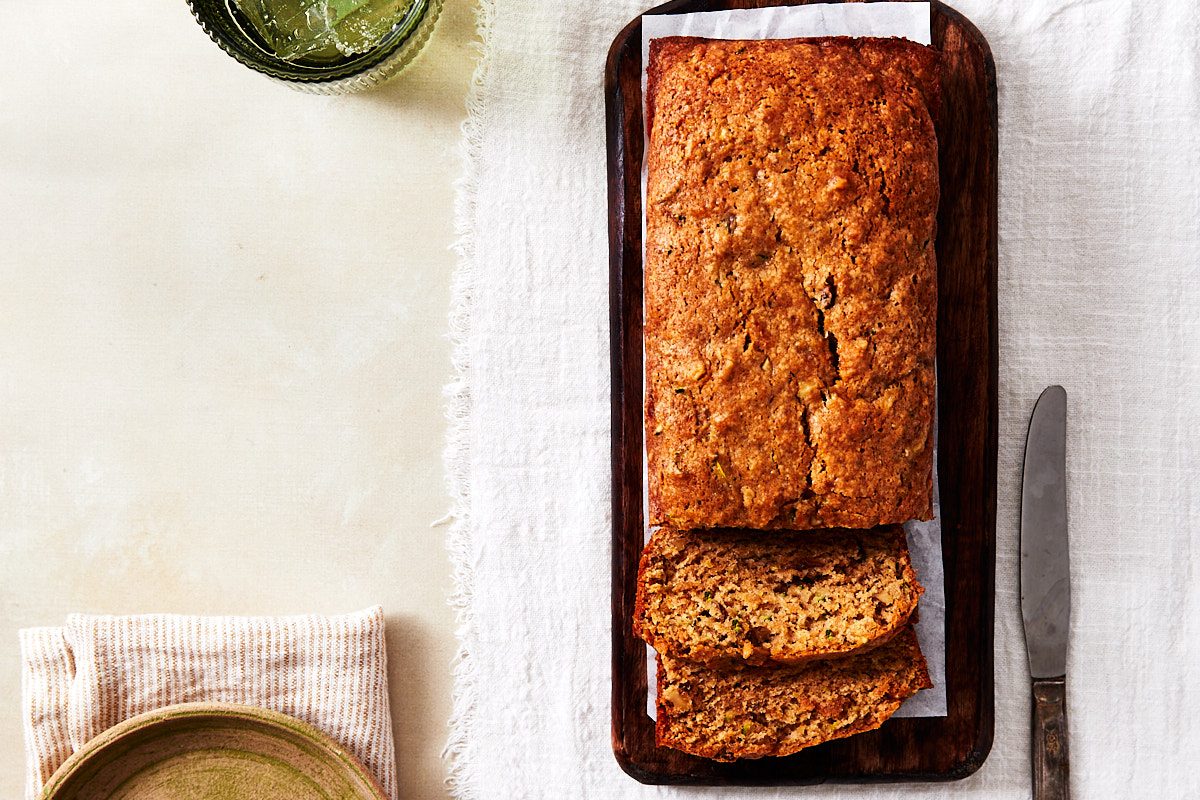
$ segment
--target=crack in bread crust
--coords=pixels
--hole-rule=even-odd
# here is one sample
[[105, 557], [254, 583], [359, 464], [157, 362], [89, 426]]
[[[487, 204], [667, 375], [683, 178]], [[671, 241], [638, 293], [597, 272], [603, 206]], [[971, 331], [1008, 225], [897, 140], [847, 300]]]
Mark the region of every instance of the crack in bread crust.
[[648, 96], [653, 110], [648, 157], [645, 293], [646, 425], [651, 523], [683, 528], [732, 527], [767, 528], [866, 527], [931, 516], [936, 296], [934, 238], [938, 197], [937, 144], [931, 115], [938, 95], [936, 53], [927, 47], [890, 39], [718, 41], [676, 37], [652, 41]]

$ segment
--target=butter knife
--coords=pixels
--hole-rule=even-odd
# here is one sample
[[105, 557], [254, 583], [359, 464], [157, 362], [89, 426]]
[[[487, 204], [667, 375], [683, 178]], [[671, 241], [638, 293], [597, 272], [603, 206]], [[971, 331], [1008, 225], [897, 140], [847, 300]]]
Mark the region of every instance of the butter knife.
[[1070, 611], [1070, 588], [1066, 489], [1066, 391], [1060, 386], [1046, 387], [1035, 405], [1028, 430], [1022, 481], [1020, 543], [1020, 583], [1022, 615], [1032, 684], [1032, 767], [1034, 800], [1067, 800], [1069, 793], [1068, 733], [1066, 705], [1066, 664]]

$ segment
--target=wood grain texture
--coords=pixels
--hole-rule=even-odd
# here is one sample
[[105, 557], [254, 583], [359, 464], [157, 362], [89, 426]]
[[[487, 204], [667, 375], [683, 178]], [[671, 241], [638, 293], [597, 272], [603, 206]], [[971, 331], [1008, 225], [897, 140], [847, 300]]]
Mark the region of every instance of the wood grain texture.
[[[891, 719], [881, 729], [811, 748], [793, 756], [723, 764], [656, 746], [653, 721], [646, 713], [645, 645], [631, 633], [637, 565], [643, 542], [642, 385], [642, 261], [640, 175], [643, 153], [640, 77], [640, 16], [614, 39], [606, 68], [610, 259], [613, 523], [612, 580], [612, 734], [615, 757], [626, 772], [641, 782], [725, 785], [787, 785], [837, 782], [953, 780], [978, 770], [991, 748], [993, 727], [993, 599], [994, 595], [997, 401], [997, 128], [995, 70], [987, 42], [965, 18], [942, 3], [933, 2], [933, 43], [943, 54], [943, 104], [938, 126], [941, 196], [938, 217], [938, 338], [939, 470], [947, 612], [946, 616], [948, 717]], [[658, 14], [802, 4], [806, 0], [676, 0], [645, 13]]]

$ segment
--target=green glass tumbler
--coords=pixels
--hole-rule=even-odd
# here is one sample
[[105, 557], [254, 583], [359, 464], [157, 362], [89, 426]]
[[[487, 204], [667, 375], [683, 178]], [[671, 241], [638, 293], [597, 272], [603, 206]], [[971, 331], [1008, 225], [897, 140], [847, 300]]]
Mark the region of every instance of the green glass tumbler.
[[409, 64], [428, 40], [442, 6], [442, 0], [415, 0], [402, 17], [375, 47], [362, 54], [325, 60], [311, 59], [289, 61], [275, 54], [232, 0], [187, 0], [194, 17], [210, 38], [228, 54], [243, 65], [298, 90], [318, 94], [347, 94], [372, 88], [391, 78]]

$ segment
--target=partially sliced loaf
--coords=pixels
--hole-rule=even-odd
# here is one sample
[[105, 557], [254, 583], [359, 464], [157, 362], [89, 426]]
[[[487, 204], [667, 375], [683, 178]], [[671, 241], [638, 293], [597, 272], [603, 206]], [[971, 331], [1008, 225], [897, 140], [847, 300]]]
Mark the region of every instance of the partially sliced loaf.
[[656, 736], [659, 745], [720, 761], [788, 755], [813, 745], [880, 727], [898, 709], [904, 699], [932, 685], [914, 631], [909, 626], [885, 645], [859, 655], [791, 667], [765, 667], [743, 666], [716, 669], [667, 657], [659, 656]]
[[790, 664], [851, 653], [882, 644], [909, 623], [923, 591], [912, 568], [904, 532], [898, 525], [866, 531], [838, 530], [789, 534], [718, 530], [686, 532], [659, 528], [644, 550], [640, 564], [634, 620], [634, 631], [663, 655], [712, 665], [737, 662]]

